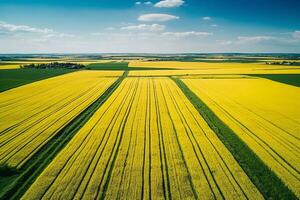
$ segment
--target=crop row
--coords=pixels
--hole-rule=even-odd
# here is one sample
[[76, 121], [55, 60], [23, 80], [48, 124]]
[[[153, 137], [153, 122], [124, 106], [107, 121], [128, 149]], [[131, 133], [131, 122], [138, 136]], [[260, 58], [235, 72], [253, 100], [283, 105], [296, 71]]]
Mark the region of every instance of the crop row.
[[300, 156], [300, 136], [299, 138], [300, 122], [299, 114], [300, 112], [300, 92], [299, 88], [279, 83], [264, 79], [182, 79], [183, 82], [201, 99], [206, 103], [213, 112], [237, 134], [266, 165], [293, 191], [298, 198], [300, 197]]
[[103, 73], [82, 71], [34, 83], [4, 92], [0, 94], [0, 153], [0, 164], [9, 166], [19, 168], [39, 149], [45, 144], [60, 130], [80, 113], [97, 99], [117, 78], [102, 78]]
[[23, 199], [130, 199], [216, 199], [228, 198], [239, 199], [262, 199], [262, 196], [233, 157], [182, 92], [172, 80], [167, 78], [126, 78], [119, 87], [75, 136], [42, 173], [24, 195]]

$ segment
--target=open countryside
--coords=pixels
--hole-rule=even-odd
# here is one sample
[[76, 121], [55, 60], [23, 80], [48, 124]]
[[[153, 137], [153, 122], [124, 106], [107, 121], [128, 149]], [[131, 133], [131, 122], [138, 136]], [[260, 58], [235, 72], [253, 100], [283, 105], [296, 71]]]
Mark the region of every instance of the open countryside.
[[2, 0], [0, 4], [0, 200], [226, 200], [300, 200], [300, 2], [293, 0], [253, 0], [249, 1], [231, 0], [124, 0], [120, 1], [102, 0], [36, 0], [32, 1]]
[[[293, 79], [300, 71], [297, 67], [275, 65], [269, 66], [262, 61], [252, 64], [238, 63], [220, 63], [194, 62], [131, 60], [126, 59], [90, 63], [87, 57], [83, 69], [75, 70], [64, 69], [67, 73], [6, 90], [1, 93], [1, 133], [0, 140], [2, 185], [1, 198], [24, 199], [193, 199], [258, 199], [271, 198], [295, 199], [299, 198], [299, 160], [300, 100], [299, 79]], [[292, 84], [279, 79], [268, 78], [268, 74], [276, 77], [291, 78]], [[53, 69], [33, 69], [43, 73]], [[284, 74], [278, 74], [279, 68], [286, 68]], [[36, 169], [38, 164], [37, 174], [27, 172]], [[19, 71], [32, 70], [25, 67]], [[260, 74], [250, 73], [254, 70]]]

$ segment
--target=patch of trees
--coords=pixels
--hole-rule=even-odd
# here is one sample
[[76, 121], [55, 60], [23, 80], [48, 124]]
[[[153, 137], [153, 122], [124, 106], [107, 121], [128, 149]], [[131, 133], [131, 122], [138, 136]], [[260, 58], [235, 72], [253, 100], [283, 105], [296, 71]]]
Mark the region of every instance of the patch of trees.
[[81, 69], [85, 68], [85, 65], [74, 63], [67, 63], [57, 62], [53, 62], [51, 63], [47, 63], [31, 64], [21, 65], [20, 68], [24, 68], [39, 69]]

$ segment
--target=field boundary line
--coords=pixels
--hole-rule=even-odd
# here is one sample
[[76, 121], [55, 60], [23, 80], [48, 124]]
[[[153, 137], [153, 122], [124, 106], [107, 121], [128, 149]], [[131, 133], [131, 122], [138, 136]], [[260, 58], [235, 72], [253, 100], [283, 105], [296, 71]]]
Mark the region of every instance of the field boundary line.
[[214, 132], [230, 152], [251, 180], [261, 193], [266, 199], [297, 199], [294, 193], [277, 177], [273, 171], [266, 166], [263, 162], [222, 120], [220, 120], [217, 116], [200, 98], [193, 93], [183, 81], [177, 78], [171, 78], [183, 92], [200, 114], [205, 120], [209, 126]]
[[[33, 155], [31, 159], [22, 167], [18, 170], [16, 170], [9, 168], [9, 170], [13, 170], [17, 173], [11, 175], [11, 177], [0, 177], [0, 186], [2, 186], [0, 190], [0, 200], [11, 199], [19, 199], [26, 191], [39, 175], [48, 165], [63, 148], [84, 125], [93, 115], [99, 108], [113, 93], [117, 89], [121, 83], [128, 75], [128, 71], [124, 71], [123, 75], [118, 78], [111, 86], [107, 88], [105, 92], [89, 106], [85, 109], [76, 117], [71, 121], [62, 129], [43, 147]], [[1, 180], [2, 178], [5, 180]]]

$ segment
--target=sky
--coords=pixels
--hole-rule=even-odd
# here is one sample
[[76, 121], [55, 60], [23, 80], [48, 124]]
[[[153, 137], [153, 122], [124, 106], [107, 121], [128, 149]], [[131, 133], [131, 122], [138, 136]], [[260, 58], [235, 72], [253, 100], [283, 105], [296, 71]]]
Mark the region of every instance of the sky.
[[300, 53], [300, 0], [149, 0], [118, 0], [0, 0], [0, 53], [230, 53]]

